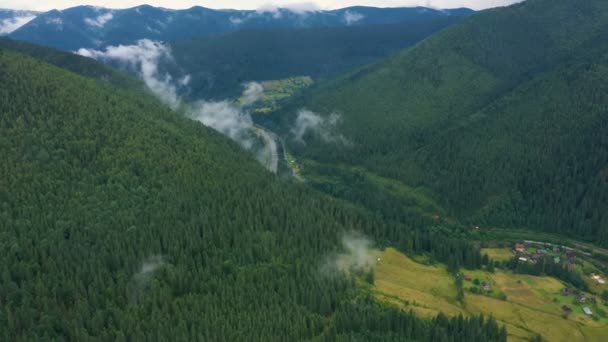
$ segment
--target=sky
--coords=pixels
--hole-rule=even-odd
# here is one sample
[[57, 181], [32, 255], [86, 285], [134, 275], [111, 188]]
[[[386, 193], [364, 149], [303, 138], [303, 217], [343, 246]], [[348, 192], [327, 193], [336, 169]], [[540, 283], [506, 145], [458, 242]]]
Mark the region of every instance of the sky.
[[323, 9], [334, 9], [357, 5], [361, 5], [381, 7], [403, 7], [420, 6], [440, 8], [447, 8], [468, 7], [476, 10], [508, 5], [522, 0], [319, 0], [313, 1], [289, 0], [206, 0], [99, 0], [0, 0], [0, 8], [37, 10], [42, 11], [53, 9], [62, 9], [82, 5], [92, 5], [111, 8], [125, 8], [137, 6], [145, 3], [150, 5], [176, 9], [182, 9], [194, 6], [200, 6], [212, 8], [255, 9], [271, 7], [290, 7], [295, 5], [300, 8]]

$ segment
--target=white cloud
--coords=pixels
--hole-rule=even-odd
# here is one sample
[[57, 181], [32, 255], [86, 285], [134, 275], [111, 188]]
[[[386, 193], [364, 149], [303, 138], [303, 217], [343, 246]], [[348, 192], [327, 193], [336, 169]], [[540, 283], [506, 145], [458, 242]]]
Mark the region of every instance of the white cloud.
[[245, 85], [245, 89], [243, 93], [244, 105], [246, 106], [251, 105], [260, 100], [264, 94], [264, 90], [263, 86], [259, 83], [255, 82], [250, 82]]
[[374, 250], [372, 241], [367, 238], [361, 233], [351, 232], [342, 236], [342, 242], [343, 252], [330, 255], [326, 260], [321, 269], [323, 273], [333, 277], [339, 274], [349, 276], [355, 275], [372, 271], [378, 260], [378, 256]]
[[7, 18], [9, 19], [0, 20], [0, 35], [6, 35], [11, 33], [29, 22], [37, 16], [19, 16], [21, 17]]
[[350, 145], [350, 142], [341, 134], [336, 133], [337, 126], [342, 119], [341, 115], [334, 113], [330, 114], [328, 117], [324, 117], [307, 109], [301, 109], [297, 114], [296, 120], [291, 130], [291, 132], [295, 140], [305, 145], [305, 141], [304, 139], [307, 134], [311, 134], [317, 137], [322, 141], [326, 143], [340, 143], [346, 145]]
[[358, 22], [363, 19], [364, 19], [364, 15], [363, 15], [359, 13], [348, 10], [347, 10], [344, 15], [344, 19], [347, 25], [351, 25]]
[[243, 23], [245, 21], [241, 18], [231, 16], [229, 19], [230, 22], [234, 25], [239, 25]]
[[103, 14], [95, 18], [85, 18], [84, 20], [88, 25], [101, 28], [108, 22], [113, 19], [113, 15], [111, 12], [107, 12], [109, 13]]
[[[76, 52], [83, 56], [105, 61], [115, 61], [123, 64], [138, 72], [150, 90], [164, 102], [174, 109], [180, 107], [181, 101], [177, 94], [177, 88], [173, 83], [172, 77], [168, 74], [161, 74], [158, 69], [159, 63], [163, 60], [172, 60], [172, 56], [169, 47], [159, 42], [144, 39], [139, 41], [134, 45], [128, 45], [110, 46], [105, 51], [101, 51], [92, 49], [81, 49]], [[182, 79], [185, 83], [189, 79]]]

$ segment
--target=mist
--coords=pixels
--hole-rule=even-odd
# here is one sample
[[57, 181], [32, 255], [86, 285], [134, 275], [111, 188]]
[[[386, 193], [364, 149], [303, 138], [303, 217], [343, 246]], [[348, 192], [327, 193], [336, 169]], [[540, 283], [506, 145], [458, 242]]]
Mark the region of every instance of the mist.
[[342, 251], [338, 253], [333, 254], [328, 257], [322, 268], [322, 272], [327, 275], [332, 275], [339, 274], [345, 276], [351, 276], [371, 272], [377, 263], [378, 257], [373, 248], [373, 242], [362, 234], [355, 232], [350, 232], [343, 235], [341, 239], [342, 247]]
[[143, 300], [149, 287], [150, 281], [155, 272], [167, 264], [166, 263], [161, 255], [153, 255], [146, 258], [141, 265], [138, 272], [133, 275], [128, 287], [128, 293], [129, 299], [133, 302], [139, 302]]
[[175, 63], [171, 50], [168, 46], [160, 42], [145, 39], [139, 41], [134, 45], [123, 45], [107, 47], [104, 51], [89, 49], [80, 49], [77, 53], [83, 56], [107, 62], [117, 63], [123, 67], [139, 74], [146, 85], [155, 96], [174, 110], [183, 112], [187, 117], [200, 122], [228, 137], [250, 152], [271, 172], [276, 173], [278, 169], [278, 156], [276, 139], [255, 125], [248, 109], [264, 96], [264, 88], [260, 83], [254, 82], [245, 83], [240, 101], [212, 101], [200, 100], [189, 103], [181, 98], [178, 94], [178, 90], [183, 90], [188, 86], [192, 75], [185, 75], [178, 79], [174, 79], [170, 74], [161, 72], [159, 66], [161, 62], [170, 63]]
[[302, 144], [306, 144], [305, 139], [306, 135], [312, 135], [317, 138], [326, 143], [339, 143], [345, 145], [350, 145], [349, 140], [345, 138], [342, 134], [336, 133], [338, 124], [342, 121], [342, 116], [335, 112], [326, 117], [306, 109], [302, 109], [298, 111], [296, 119], [291, 130], [294, 140]]
[[139, 40], [136, 45], [129, 45], [109, 46], [104, 51], [82, 48], [77, 51], [79, 55], [95, 59], [106, 62], [117, 62], [121, 67], [138, 73], [152, 93], [165, 103], [175, 110], [179, 108], [181, 104], [181, 100], [177, 94], [177, 87], [171, 75], [159, 72], [159, 63], [162, 61], [172, 61], [173, 59], [170, 48], [161, 42], [152, 41], [147, 39]]
[[11, 18], [0, 20], [0, 36], [7, 35], [13, 32], [18, 29], [32, 20], [37, 16], [29, 15], [27, 16], [23, 16]]

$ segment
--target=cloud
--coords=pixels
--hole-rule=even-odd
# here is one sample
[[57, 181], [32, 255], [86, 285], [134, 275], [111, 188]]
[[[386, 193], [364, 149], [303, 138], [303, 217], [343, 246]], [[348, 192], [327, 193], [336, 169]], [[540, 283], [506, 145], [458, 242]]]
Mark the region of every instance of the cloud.
[[11, 33], [37, 17], [29, 14], [28, 16], [22, 16], [16, 17], [0, 20], [0, 35], [6, 35]]
[[202, 123], [207, 126], [212, 128], [236, 141], [247, 150], [253, 148], [254, 142], [254, 136], [252, 131], [253, 125], [253, 121], [248, 112], [243, 111], [241, 107], [234, 103], [227, 101], [216, 102], [198, 101], [190, 106], [187, 111], [189, 117]]
[[264, 88], [260, 83], [254, 82], [250, 82], [245, 85], [245, 89], [242, 96], [244, 100], [244, 105], [248, 106], [253, 104], [261, 99], [264, 93]]
[[350, 145], [350, 142], [341, 134], [335, 133], [336, 129], [342, 118], [338, 113], [331, 113], [328, 117], [324, 117], [309, 110], [305, 109], [301, 109], [298, 113], [294, 124], [291, 130], [291, 132], [295, 140], [305, 145], [305, 136], [311, 134], [317, 137], [326, 143], [340, 143], [346, 145]]
[[348, 276], [371, 272], [375, 266], [378, 260], [378, 256], [374, 253], [372, 241], [367, 238], [361, 233], [351, 232], [343, 235], [341, 240], [343, 251], [329, 256], [324, 264], [322, 268], [322, 272], [329, 275], [340, 274]]
[[291, 3], [280, 5], [271, 4], [267, 4], [263, 5], [256, 9], [256, 14], [263, 14], [268, 13], [272, 14], [274, 19], [280, 19], [283, 15], [282, 11], [284, 10], [301, 15], [304, 15], [308, 13], [313, 12], [320, 11], [321, 7], [315, 3], [311, 2], [301, 2], [297, 3]]
[[134, 274], [128, 286], [128, 293], [129, 299], [133, 302], [140, 302], [145, 298], [145, 294], [149, 287], [150, 280], [156, 271], [166, 265], [163, 257], [159, 255], [153, 255], [145, 259], [142, 263], [138, 272]]
[[113, 19], [113, 13], [109, 12], [105, 14], [103, 14], [95, 18], [85, 18], [84, 20], [88, 25], [101, 28], [108, 22]]
[[159, 63], [163, 61], [174, 62], [170, 48], [163, 43], [145, 39], [139, 41], [134, 45], [127, 45], [111, 46], [102, 51], [91, 49], [80, 49], [77, 53], [83, 56], [109, 62], [116, 62], [138, 73], [155, 96], [173, 109], [182, 111], [191, 119], [198, 121], [235, 141], [245, 149], [251, 151], [261, 163], [271, 171], [276, 172], [278, 168], [278, 161], [276, 137], [271, 137], [262, 130], [256, 127], [246, 107], [250, 106], [261, 99], [264, 90], [261, 84], [254, 82], [245, 83], [241, 101], [208, 101], [202, 100], [191, 103], [185, 103], [178, 94], [178, 87], [188, 87], [192, 76], [187, 75], [175, 81], [169, 74], [159, 72]]
[[173, 109], [179, 108], [181, 101], [177, 93], [177, 88], [173, 83], [172, 77], [168, 73], [162, 74], [159, 70], [159, 63], [163, 60], [173, 60], [169, 47], [159, 42], [145, 39], [138, 41], [136, 45], [123, 45], [107, 47], [105, 51], [101, 51], [92, 49], [80, 49], [76, 52], [80, 55], [108, 62], [117, 62], [139, 73], [150, 90], [165, 103]]
[[344, 13], [344, 20], [348, 26], [358, 22], [363, 19], [365, 18], [365, 16], [359, 13], [348, 10]]
[[243, 23], [244, 21], [244, 19], [232, 16], [229, 19], [230, 23], [234, 25], [239, 25]]

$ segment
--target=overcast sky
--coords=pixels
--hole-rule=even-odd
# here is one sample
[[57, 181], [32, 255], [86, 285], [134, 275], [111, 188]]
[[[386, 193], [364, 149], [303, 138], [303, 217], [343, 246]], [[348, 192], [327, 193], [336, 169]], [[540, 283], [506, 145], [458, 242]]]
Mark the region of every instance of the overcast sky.
[[313, 1], [289, 0], [200, 0], [86, 0], [0, 0], [0, 8], [41, 10], [60, 9], [86, 4], [112, 8], [122, 8], [133, 7], [145, 3], [152, 5], [178, 9], [189, 8], [195, 5], [214, 8], [256, 9], [267, 7], [288, 7], [295, 4], [299, 7], [307, 7], [321, 9], [332, 9], [346, 7], [354, 5], [362, 5], [382, 7], [397, 7], [420, 6], [443, 8], [467, 7], [475, 9], [481, 9], [512, 4], [522, 0], [319, 0]]

